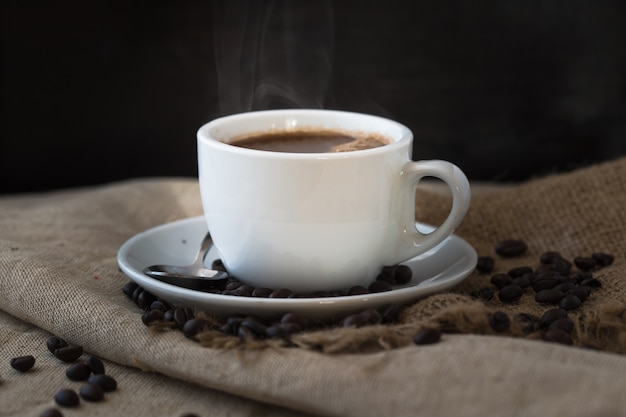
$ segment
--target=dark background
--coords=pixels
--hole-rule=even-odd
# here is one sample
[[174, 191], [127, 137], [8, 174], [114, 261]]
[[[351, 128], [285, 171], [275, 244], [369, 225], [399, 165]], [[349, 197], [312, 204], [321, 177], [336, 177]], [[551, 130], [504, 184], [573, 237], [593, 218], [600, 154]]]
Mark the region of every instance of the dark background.
[[438, 158], [453, 161], [473, 180], [515, 182], [555, 172], [563, 172], [626, 154], [626, 2], [619, 0], [577, 1], [572, 0], [324, 1], [59, 1], [0, 1], [2, 38], [0, 69], [2, 108], [2, 135], [0, 151], [0, 193], [35, 191], [105, 183], [128, 178], [155, 176], [197, 176], [195, 133], [200, 125], [219, 115], [255, 109], [279, 107], [322, 107], [368, 112], [393, 118], [409, 126], [416, 134], [415, 159]]

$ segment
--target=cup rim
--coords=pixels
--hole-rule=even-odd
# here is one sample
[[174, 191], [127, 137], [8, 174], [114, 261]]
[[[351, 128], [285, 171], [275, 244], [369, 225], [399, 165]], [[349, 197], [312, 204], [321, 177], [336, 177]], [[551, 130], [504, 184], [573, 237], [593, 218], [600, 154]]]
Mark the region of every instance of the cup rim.
[[[228, 115], [214, 119], [202, 125], [197, 132], [197, 139], [198, 143], [230, 152], [251, 156], [255, 155], [282, 159], [286, 158], [291, 159], [295, 158], [308, 159], [343, 159], [382, 153], [390, 152], [411, 144], [413, 135], [410, 129], [404, 125], [391, 119], [380, 116], [364, 113], [340, 110], [316, 109], [273, 109], [244, 112]], [[265, 127], [268, 131], [274, 128], [278, 130], [286, 128], [289, 123], [297, 123], [297, 118], [317, 117], [329, 117], [336, 120], [347, 118], [354, 120], [358, 118], [370, 120], [388, 127], [389, 131], [394, 131], [399, 137], [398, 139], [388, 132], [374, 131], [384, 136], [392, 138], [393, 142], [380, 147], [344, 152], [331, 153], [327, 152], [314, 153], [280, 152], [245, 148], [229, 144], [218, 139], [210, 132], [222, 125], [240, 123], [267, 118], [271, 119]], [[260, 129], [251, 129], [247, 132], [243, 129], [242, 134], [264, 131]], [[272, 119], [282, 121], [278, 127]], [[341, 129], [335, 126], [328, 126], [329, 129]], [[359, 129], [346, 128], [347, 131], [354, 131]], [[321, 125], [314, 128], [324, 128]], [[290, 116], [295, 120], [289, 120]]]

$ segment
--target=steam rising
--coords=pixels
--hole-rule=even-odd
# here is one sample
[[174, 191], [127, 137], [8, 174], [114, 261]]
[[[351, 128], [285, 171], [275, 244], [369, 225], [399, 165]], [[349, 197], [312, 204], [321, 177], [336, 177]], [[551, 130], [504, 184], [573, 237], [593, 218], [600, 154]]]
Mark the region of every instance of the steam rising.
[[273, 108], [323, 108], [331, 87], [334, 40], [333, 13], [331, 0], [317, 0], [313, 2], [304, 2], [284, 0], [261, 1], [257, 0], [219, 0], [214, 3], [215, 56], [218, 79], [218, 93], [221, 115]]

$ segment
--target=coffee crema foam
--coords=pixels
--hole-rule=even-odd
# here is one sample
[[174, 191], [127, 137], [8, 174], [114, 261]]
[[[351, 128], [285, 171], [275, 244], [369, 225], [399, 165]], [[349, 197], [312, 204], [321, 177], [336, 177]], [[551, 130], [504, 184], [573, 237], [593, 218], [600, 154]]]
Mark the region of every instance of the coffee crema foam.
[[349, 132], [329, 130], [292, 130], [286, 131], [258, 133], [236, 138], [226, 142], [231, 145], [251, 149], [267, 151], [291, 153], [331, 153], [355, 151], [375, 148], [391, 144], [392, 140], [380, 134], [361, 132]]

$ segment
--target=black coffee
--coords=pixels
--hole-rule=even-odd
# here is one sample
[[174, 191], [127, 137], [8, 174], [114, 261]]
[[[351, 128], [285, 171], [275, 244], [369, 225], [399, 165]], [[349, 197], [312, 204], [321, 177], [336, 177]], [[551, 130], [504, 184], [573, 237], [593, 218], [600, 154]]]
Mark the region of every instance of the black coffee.
[[328, 153], [361, 150], [379, 147], [390, 144], [391, 140], [381, 135], [360, 133], [349, 134], [336, 131], [326, 131], [322, 130], [316, 131], [302, 130], [298, 131], [263, 133], [251, 135], [233, 140], [228, 144], [250, 149], [279, 152], [298, 153]]

